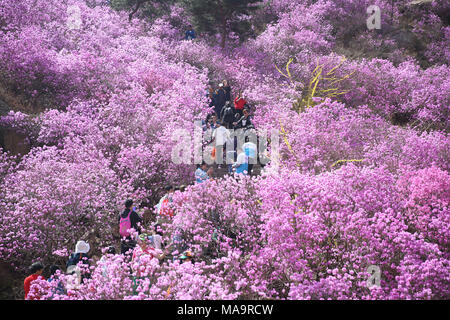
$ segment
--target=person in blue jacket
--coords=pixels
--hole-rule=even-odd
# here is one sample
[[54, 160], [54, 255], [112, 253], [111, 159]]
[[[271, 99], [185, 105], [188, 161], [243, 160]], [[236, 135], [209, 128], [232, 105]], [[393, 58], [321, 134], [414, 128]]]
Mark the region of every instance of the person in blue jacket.
[[196, 39], [196, 35], [195, 31], [192, 26], [189, 26], [187, 31], [185, 33], [185, 40], [192, 40]]

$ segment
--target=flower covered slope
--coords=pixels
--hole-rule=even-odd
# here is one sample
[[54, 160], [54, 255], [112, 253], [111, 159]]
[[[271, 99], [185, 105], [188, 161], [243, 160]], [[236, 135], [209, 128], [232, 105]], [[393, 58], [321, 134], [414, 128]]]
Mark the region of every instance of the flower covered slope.
[[[231, 44], [224, 50], [203, 38], [193, 42], [178, 40], [190, 18], [179, 7], [153, 22], [135, 18], [130, 24], [127, 13], [113, 10], [102, 1], [60, 0], [0, 1], [0, 67], [2, 87], [18, 92], [41, 111], [36, 113], [12, 112], [0, 119], [0, 126], [26, 134], [32, 149], [27, 155], [15, 156], [0, 148], [0, 259], [20, 273], [34, 261], [53, 263], [59, 250], [70, 250], [84, 234], [96, 234], [100, 247], [111, 246], [121, 205], [131, 196], [143, 209], [155, 205], [167, 184], [191, 184], [195, 166], [174, 164], [170, 158], [175, 144], [171, 134], [179, 128], [193, 132], [195, 119], [204, 119], [209, 112], [206, 94], [209, 82], [228, 79], [234, 90], [242, 90], [255, 109], [254, 122], [258, 129], [274, 129], [280, 132], [280, 161], [277, 167], [269, 165], [264, 175], [256, 177], [228, 177], [190, 186], [183, 192], [175, 192], [173, 207], [176, 214], [172, 222], [164, 225], [164, 241], [171, 243], [171, 235], [180, 234], [195, 255], [195, 263], [145, 261], [138, 267], [143, 278], [138, 284], [129, 277], [129, 263], [121, 255], [109, 256], [92, 266], [91, 275], [78, 289], [56, 295], [48, 282], [34, 282], [34, 295], [46, 299], [450, 299], [450, 238], [449, 115], [450, 98], [449, 57], [449, 27], [443, 14], [449, 7], [436, 0], [428, 6], [390, 8], [391, 1], [292, 1], [284, 0], [268, 1], [253, 18], [275, 17], [253, 38]], [[379, 4], [385, 24], [380, 32], [366, 30], [367, 6]], [[369, 265], [381, 269], [381, 286], [368, 287]], [[399, 31], [411, 36], [424, 46], [413, 54]], [[81, 18], [80, 26], [71, 24], [70, 15], [75, 6]], [[406, 31], [398, 27], [411, 20], [417, 22]], [[66, 284], [66, 274], [59, 277]]]

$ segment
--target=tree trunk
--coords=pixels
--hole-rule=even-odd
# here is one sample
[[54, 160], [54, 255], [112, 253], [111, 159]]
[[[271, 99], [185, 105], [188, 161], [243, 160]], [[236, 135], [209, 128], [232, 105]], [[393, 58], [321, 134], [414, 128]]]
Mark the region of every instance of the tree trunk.
[[148, 2], [148, 0], [138, 0], [137, 4], [136, 2], [136, 6], [133, 10], [129, 15], [129, 22], [131, 22], [134, 14], [138, 11], [140, 7], [143, 3]]
[[227, 33], [227, 27], [225, 14], [223, 14], [221, 18], [221, 48], [223, 49], [225, 48]]

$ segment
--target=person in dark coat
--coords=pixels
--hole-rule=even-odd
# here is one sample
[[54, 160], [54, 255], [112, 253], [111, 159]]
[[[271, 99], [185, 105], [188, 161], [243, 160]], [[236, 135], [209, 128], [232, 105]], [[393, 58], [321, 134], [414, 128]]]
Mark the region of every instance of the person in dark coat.
[[210, 100], [209, 107], [211, 108], [216, 106], [217, 102], [217, 89], [216, 91], [211, 87], [210, 86], [208, 97]]
[[220, 119], [227, 129], [231, 129], [233, 128], [233, 124], [235, 113], [234, 109], [229, 101], [228, 100], [225, 106], [222, 110], [221, 117]]
[[233, 123], [236, 129], [245, 129], [243, 130], [254, 128], [251, 119], [248, 109], [244, 109], [243, 112], [244, 115], [236, 122]]
[[223, 80], [223, 86], [225, 93], [225, 97], [227, 102], [230, 101], [231, 101], [231, 89], [230, 85], [229, 85], [227, 80]]
[[220, 117], [222, 110], [225, 105], [226, 101], [226, 93], [224, 89], [223, 88], [223, 83], [221, 83], [220, 85], [219, 83], [219, 88], [216, 92], [217, 96], [217, 98], [215, 102], [215, 111], [217, 115], [217, 116], [220, 120]]

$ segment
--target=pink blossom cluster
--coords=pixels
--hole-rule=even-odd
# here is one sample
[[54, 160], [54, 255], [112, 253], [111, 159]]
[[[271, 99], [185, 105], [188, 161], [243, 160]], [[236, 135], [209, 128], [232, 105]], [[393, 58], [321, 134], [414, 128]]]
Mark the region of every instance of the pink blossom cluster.
[[[32, 147], [29, 154], [14, 158], [0, 147], [0, 259], [25, 275], [25, 268], [38, 259], [47, 265], [70, 254], [79, 239], [94, 236], [93, 253], [116, 243], [115, 235], [118, 216], [126, 199], [133, 198], [140, 211], [152, 211], [167, 185], [192, 184], [195, 166], [171, 162], [175, 129], [194, 131], [194, 120], [204, 119], [210, 111], [206, 94], [209, 83], [228, 79], [235, 95], [239, 89], [255, 109], [253, 122], [258, 129], [277, 129], [280, 133], [280, 162], [269, 164], [262, 176], [227, 176], [191, 186], [174, 194], [172, 206], [176, 216], [162, 225], [164, 243], [180, 242], [163, 262], [146, 255], [138, 264], [127, 261], [122, 255], [105, 255], [83, 272], [82, 283], [62, 272], [52, 281], [35, 281], [30, 298], [54, 299], [449, 299], [449, 163], [448, 112], [449, 104], [448, 30], [440, 15], [446, 6], [435, 2], [428, 9], [412, 8], [406, 12], [390, 7], [391, 1], [271, 1], [253, 18], [276, 17], [254, 38], [241, 43], [235, 41], [223, 51], [206, 40], [180, 41], [190, 17], [177, 5], [172, 12], [151, 22], [136, 18], [129, 24], [128, 13], [80, 0], [0, 1], [0, 71], [4, 77], [1, 86], [24, 95], [43, 110], [35, 116], [13, 111], [0, 119], [1, 128], [18, 130], [29, 137]], [[423, 14], [413, 32], [426, 43], [427, 68], [408, 53], [395, 36], [385, 31], [369, 33], [365, 27], [366, 7], [373, 2], [383, 9], [382, 19], [397, 27], [407, 17]], [[335, 70], [342, 95], [332, 99], [317, 95], [312, 106], [300, 111], [294, 105], [305, 96], [316, 67], [323, 66], [323, 75]], [[362, 56], [346, 55], [345, 38], [353, 32], [361, 42]], [[70, 28], [68, 7], [77, 5], [81, 14], [81, 28]], [[368, 285], [370, 265], [381, 269], [380, 287]], [[367, 56], [367, 52], [387, 45], [392, 47], [386, 56]], [[181, 263], [177, 257], [187, 248], [193, 253], [193, 261]], [[406, 117], [404, 123], [397, 123], [396, 117]], [[60, 281], [65, 289], [63, 293], [57, 290]], [[284, 77], [276, 67], [291, 76]]]
[[[183, 263], [168, 261], [161, 264], [156, 259], [142, 260], [138, 266], [132, 264], [133, 270], [140, 269], [139, 278], [129, 273], [121, 255], [113, 256], [97, 264], [90, 278], [73, 293], [79, 299], [328, 299], [444, 299], [449, 297], [448, 280], [448, 236], [448, 204], [449, 198], [448, 173], [437, 168], [406, 170], [399, 178], [383, 168], [376, 169], [362, 168], [351, 164], [336, 171], [320, 175], [302, 174], [283, 169], [279, 176], [260, 178], [229, 178], [193, 186], [183, 193], [175, 193], [174, 204], [177, 214], [164, 236], [166, 242], [171, 240], [167, 235], [178, 230], [194, 255], [195, 261]], [[381, 287], [372, 288], [366, 284], [369, 276], [367, 268], [374, 264], [382, 270]], [[69, 299], [74, 297], [66, 294], [56, 298]], [[424, 206], [419, 205], [433, 198], [437, 198]]]

